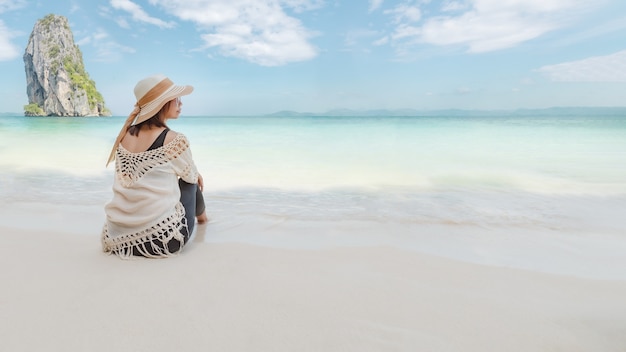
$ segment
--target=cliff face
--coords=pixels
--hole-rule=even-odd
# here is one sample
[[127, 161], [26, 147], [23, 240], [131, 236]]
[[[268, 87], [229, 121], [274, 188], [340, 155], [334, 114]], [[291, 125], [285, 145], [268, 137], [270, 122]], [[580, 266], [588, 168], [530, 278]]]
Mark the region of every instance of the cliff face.
[[82, 54], [75, 43], [67, 18], [51, 14], [37, 21], [31, 34], [23, 57], [25, 65], [29, 105], [25, 106], [25, 115], [56, 116], [101, 116], [110, 115], [104, 104], [104, 100], [85, 70], [82, 58]]

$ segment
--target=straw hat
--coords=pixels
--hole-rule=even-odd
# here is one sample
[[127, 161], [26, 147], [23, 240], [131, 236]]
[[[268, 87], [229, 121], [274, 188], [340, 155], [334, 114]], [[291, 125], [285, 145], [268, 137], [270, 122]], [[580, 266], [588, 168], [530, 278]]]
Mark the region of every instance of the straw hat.
[[169, 101], [182, 96], [190, 94], [193, 90], [193, 87], [188, 85], [182, 86], [177, 86], [168, 78], [165, 75], [157, 74], [148, 77], [138, 82], [134, 89], [134, 93], [136, 97], [137, 101], [136, 107], [140, 110], [131, 125], [133, 126], [145, 121], [152, 117]]
[[134, 109], [128, 117], [117, 138], [110, 153], [107, 163], [107, 167], [111, 161], [115, 159], [115, 153], [128, 128], [141, 123], [149, 119], [159, 112], [162, 107], [168, 102], [176, 98], [189, 94], [193, 91], [193, 87], [188, 85], [182, 86], [176, 86], [167, 76], [160, 74], [156, 74], [148, 77], [138, 82], [133, 90], [137, 100]]

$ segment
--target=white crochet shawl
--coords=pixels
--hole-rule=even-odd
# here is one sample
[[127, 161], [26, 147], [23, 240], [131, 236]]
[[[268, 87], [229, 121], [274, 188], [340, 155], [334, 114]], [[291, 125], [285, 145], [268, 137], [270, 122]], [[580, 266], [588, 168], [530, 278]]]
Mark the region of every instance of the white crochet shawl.
[[[182, 134], [178, 133], [174, 139], [162, 147], [144, 152], [134, 153], [127, 150], [120, 144], [116, 152], [116, 166], [113, 187], [113, 199], [104, 207], [107, 218], [101, 235], [103, 251], [107, 253], [113, 253], [125, 259], [133, 256], [133, 247], [138, 249], [141, 254], [147, 257], [168, 257], [174, 254], [168, 250], [167, 243], [174, 239], [180, 241], [182, 250], [184, 238], [180, 230], [187, 226], [185, 219], [185, 211], [180, 201], [179, 177], [189, 183], [198, 183], [198, 172], [193, 160], [188, 139]], [[148, 248], [152, 249], [153, 255], [149, 252]]]

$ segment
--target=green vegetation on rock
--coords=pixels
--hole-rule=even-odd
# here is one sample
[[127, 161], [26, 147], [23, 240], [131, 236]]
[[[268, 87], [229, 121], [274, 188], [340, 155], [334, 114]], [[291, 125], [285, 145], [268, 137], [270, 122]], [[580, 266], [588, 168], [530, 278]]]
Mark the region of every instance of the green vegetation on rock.
[[53, 14], [49, 14], [39, 21], [39, 23], [49, 29], [50, 24], [55, 20], [56, 16]]
[[26, 116], [41, 116], [45, 115], [44, 111], [39, 105], [35, 103], [30, 103], [32, 104], [25, 105], [24, 108], [24, 112]]
[[89, 105], [93, 109], [97, 104], [105, 102], [102, 96], [95, 87], [95, 82], [91, 80], [82, 63], [82, 54], [77, 45], [76, 48], [79, 57], [78, 61], [74, 61], [71, 57], [65, 57], [63, 62], [65, 70], [67, 73], [71, 81], [73, 90], [81, 89], [86, 92]]
[[51, 58], [56, 58], [60, 51], [60, 47], [57, 45], [55, 45], [50, 48], [49, 54]]
[[[62, 21], [63, 17], [54, 15], [55, 14], [48, 14], [38, 22], [42, 25], [45, 26], [46, 30], [50, 30], [50, 26], [53, 22], [58, 21]], [[66, 30], [70, 30], [69, 26], [67, 22], [68, 21], [63, 21], [63, 26]]]

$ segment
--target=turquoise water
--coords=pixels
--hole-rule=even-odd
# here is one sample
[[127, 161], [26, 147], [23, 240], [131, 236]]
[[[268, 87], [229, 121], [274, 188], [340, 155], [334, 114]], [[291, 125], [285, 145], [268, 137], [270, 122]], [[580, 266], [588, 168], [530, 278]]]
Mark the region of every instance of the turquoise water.
[[[626, 197], [626, 117], [591, 116], [561, 117], [546, 116], [514, 117], [183, 117], [170, 123], [171, 128], [187, 135], [191, 141], [194, 157], [205, 180], [207, 194], [216, 214], [226, 216], [229, 212], [254, 213], [261, 209], [274, 215], [299, 218], [373, 218], [391, 221], [526, 225], [530, 224], [557, 225], [577, 216], [579, 208], [567, 210], [566, 204], [592, 204], [597, 207], [622, 208]], [[0, 118], [0, 195], [5, 201], [86, 204], [102, 204], [109, 199], [113, 166], [104, 167], [109, 150], [124, 118], [28, 118], [16, 116]]]
[[[362, 187], [366, 188], [405, 187], [421, 190], [432, 190], [483, 187], [539, 193], [570, 194], [625, 194], [626, 187], [626, 118], [604, 117], [528, 117], [520, 118], [502, 117], [472, 118], [420, 117], [347, 117], [249, 118], [184, 117], [170, 123], [170, 127], [186, 134], [192, 142], [192, 149], [199, 167], [214, 188], [269, 187], [305, 190], [316, 190], [341, 187]], [[64, 173], [76, 177], [109, 174], [104, 164], [108, 150], [122, 122], [122, 118], [43, 118], [1, 117], [0, 122], [0, 168], [5, 171], [27, 174], [41, 172]]]

